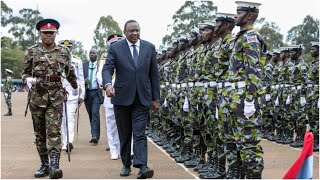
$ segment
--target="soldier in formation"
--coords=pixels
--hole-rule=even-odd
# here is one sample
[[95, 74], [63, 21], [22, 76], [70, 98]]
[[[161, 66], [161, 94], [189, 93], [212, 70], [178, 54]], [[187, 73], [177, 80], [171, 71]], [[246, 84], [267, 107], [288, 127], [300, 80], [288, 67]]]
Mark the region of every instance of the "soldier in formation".
[[[301, 56], [302, 47], [298, 46], [281, 47], [267, 52], [267, 46], [261, 35], [254, 29], [253, 25], [259, 14], [259, 3], [237, 1], [237, 14], [217, 13], [215, 20], [205, 20], [188, 34], [182, 34], [176, 39], [172, 40], [172, 45], [158, 54], [158, 60], [161, 89], [161, 105], [159, 113], [151, 117], [148, 134], [157, 144], [163, 147], [177, 163], [183, 163], [188, 168], [192, 168], [199, 173], [199, 178], [210, 179], [233, 178], [261, 178], [264, 167], [263, 150], [260, 144], [262, 138], [297, 147], [302, 146], [303, 136], [306, 128], [305, 124], [309, 124], [316, 137], [319, 130], [318, 120], [319, 104], [318, 74], [319, 58], [319, 44], [314, 42], [310, 53], [314, 60], [310, 65], [303, 60]], [[240, 26], [240, 31], [235, 35], [231, 33], [235, 26]], [[319, 145], [318, 138], [315, 138], [315, 151]]]

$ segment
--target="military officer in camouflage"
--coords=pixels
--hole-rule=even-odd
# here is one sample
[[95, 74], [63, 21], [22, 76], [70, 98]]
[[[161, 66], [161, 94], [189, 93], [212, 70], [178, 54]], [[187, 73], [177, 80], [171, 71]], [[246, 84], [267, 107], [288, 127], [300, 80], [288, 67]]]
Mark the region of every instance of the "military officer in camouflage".
[[310, 52], [311, 56], [314, 58], [310, 66], [309, 75], [309, 80], [307, 90], [307, 113], [310, 126], [315, 138], [314, 143], [314, 151], [319, 151], [319, 42], [311, 42], [311, 47], [312, 45]]
[[11, 74], [14, 73], [9, 69], [5, 69], [5, 74], [6, 78], [4, 84], [4, 95], [6, 104], [8, 108], [8, 112], [3, 116], [12, 116], [12, 105], [11, 101], [12, 87], [13, 89], [12, 84], [13, 86]]
[[[59, 169], [59, 163], [61, 148], [61, 138], [60, 129], [62, 120], [63, 104], [67, 97], [66, 91], [62, 86], [62, 77], [65, 77], [71, 85], [73, 89], [72, 94], [77, 96], [78, 90], [77, 79], [75, 75], [74, 70], [71, 65], [71, 55], [67, 47], [55, 43], [56, 34], [60, 26], [59, 22], [53, 19], [42, 19], [36, 25], [36, 29], [39, 31], [41, 42], [32, 46], [28, 49], [24, 59], [24, 66], [22, 74], [22, 79], [26, 80], [28, 84], [32, 84], [30, 92], [30, 110], [33, 122], [34, 132], [36, 139], [36, 145], [41, 161], [40, 169], [33, 175], [36, 177], [42, 177], [50, 175], [50, 178], [62, 178], [63, 174], [61, 169]], [[50, 167], [49, 164], [49, 156], [50, 158]]]
[[[236, 1], [237, 7], [237, 13], [235, 17], [235, 22], [237, 26], [240, 26], [240, 30], [236, 36], [230, 59], [231, 71], [231, 74], [228, 81], [232, 83], [232, 89], [230, 93], [231, 97], [230, 104], [230, 111], [231, 117], [228, 126], [228, 133], [231, 134], [231, 138], [226, 140], [226, 151], [232, 153], [227, 153], [228, 169], [227, 178], [240, 178], [244, 170], [246, 178], [250, 178], [257, 179], [261, 178], [262, 172], [264, 168], [263, 150], [259, 143], [261, 140], [261, 128], [262, 124], [261, 109], [262, 108], [265, 91], [264, 84], [262, 80], [262, 71], [265, 61], [266, 45], [260, 34], [255, 31], [253, 25], [258, 16], [260, 3]], [[240, 157], [242, 162], [242, 168], [237, 163], [237, 154], [233, 153], [235, 150], [240, 153]]]

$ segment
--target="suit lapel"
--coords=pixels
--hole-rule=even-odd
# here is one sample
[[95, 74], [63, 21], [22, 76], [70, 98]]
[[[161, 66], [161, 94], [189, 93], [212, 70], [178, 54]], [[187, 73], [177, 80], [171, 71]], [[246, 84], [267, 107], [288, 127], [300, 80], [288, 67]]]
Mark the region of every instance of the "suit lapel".
[[127, 54], [130, 62], [133, 67], [136, 68], [135, 65], [131, 52], [129, 48], [129, 46], [126, 40], [121, 41], [123, 42], [122, 46], [123, 46], [125, 52], [123, 53], [126, 54]]
[[143, 63], [143, 62], [145, 55], [145, 51], [146, 53], [145, 49], [145, 45], [141, 39], [140, 41], [139, 56], [138, 61], [138, 65], [137, 69], [140, 69]]

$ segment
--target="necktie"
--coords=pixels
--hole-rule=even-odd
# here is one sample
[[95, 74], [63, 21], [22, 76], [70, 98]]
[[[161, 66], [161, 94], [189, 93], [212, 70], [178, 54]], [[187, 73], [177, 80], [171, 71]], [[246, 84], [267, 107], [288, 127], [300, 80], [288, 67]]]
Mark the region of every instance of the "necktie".
[[138, 67], [138, 52], [136, 48], [136, 45], [134, 44], [132, 45], [133, 49], [133, 56], [134, 62], [136, 67]]
[[92, 90], [92, 86], [93, 82], [92, 84], [92, 78], [94, 69], [94, 65], [95, 64], [91, 63], [90, 71], [89, 80], [89, 89]]

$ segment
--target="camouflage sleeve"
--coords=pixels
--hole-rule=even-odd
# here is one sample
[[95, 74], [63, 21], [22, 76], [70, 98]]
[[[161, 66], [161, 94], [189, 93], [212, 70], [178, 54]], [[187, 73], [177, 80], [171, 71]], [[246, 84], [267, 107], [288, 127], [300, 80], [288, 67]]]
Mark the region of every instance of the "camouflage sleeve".
[[9, 80], [8, 78], [8, 83], [7, 85], [8, 87], [7, 86], [8, 92], [12, 92], [13, 87], [13, 83], [11, 77]]
[[66, 57], [67, 61], [66, 60], [65, 72], [67, 81], [69, 82], [74, 89], [77, 89], [78, 87], [77, 81], [77, 77], [76, 77], [74, 68], [71, 64], [71, 54], [67, 48], [64, 48], [63, 51]]
[[301, 85], [302, 89], [304, 90], [303, 93], [305, 96], [307, 87], [309, 77], [308, 75], [309, 69], [310, 69], [308, 64], [304, 61], [303, 61], [300, 67], [300, 71]]
[[267, 84], [270, 85], [272, 84], [272, 81], [273, 77], [272, 79], [273, 75], [272, 76], [273, 72], [273, 69], [271, 65], [269, 63], [265, 68], [265, 72], [264, 76], [265, 74], [265, 79]]
[[243, 56], [245, 67], [245, 74], [246, 88], [247, 90], [245, 95], [246, 97], [246, 101], [252, 102], [255, 98], [254, 98], [257, 94], [258, 90], [262, 90], [262, 83], [261, 76], [259, 70], [260, 69], [261, 70], [259, 62], [260, 53], [261, 49], [256, 33], [253, 31], [249, 31], [243, 39]]
[[32, 75], [32, 69], [33, 53], [32, 48], [29, 48], [25, 54], [24, 59], [23, 69], [22, 71], [21, 78], [24, 79], [28, 77], [31, 77]]

